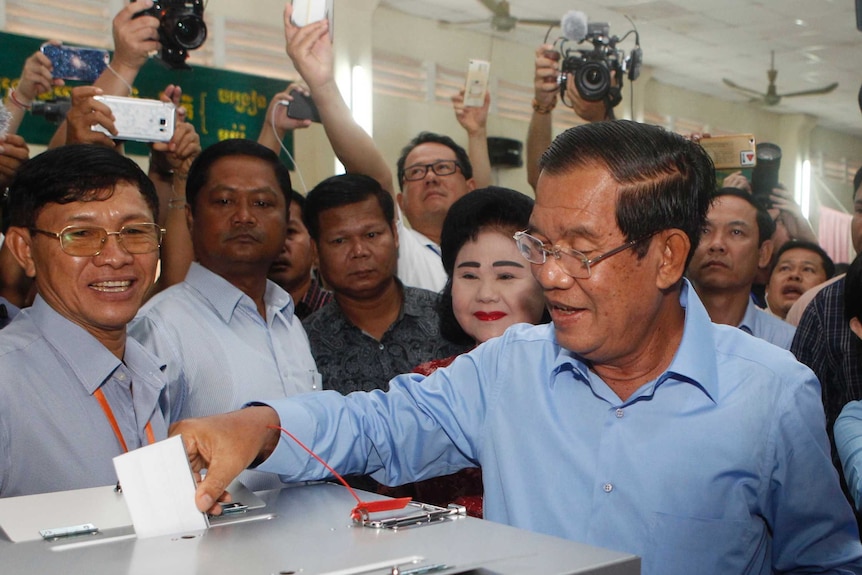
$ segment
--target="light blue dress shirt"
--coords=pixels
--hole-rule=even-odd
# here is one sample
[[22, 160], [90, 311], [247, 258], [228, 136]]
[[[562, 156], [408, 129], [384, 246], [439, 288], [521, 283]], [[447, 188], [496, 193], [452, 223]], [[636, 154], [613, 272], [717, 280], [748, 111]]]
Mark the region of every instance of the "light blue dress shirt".
[[182, 405], [182, 389], [167, 385], [162, 363], [131, 338], [127, 338], [123, 363], [90, 334], [55, 311], [38, 295], [32, 307], [22, 310], [11, 324], [0, 332], [0, 496], [14, 496], [108, 485], [117, 481], [112, 459], [123, 452], [106, 415], [93, 393], [100, 387], [110, 405], [129, 450], [148, 444], [145, 426], [150, 421], [156, 440], [167, 438], [167, 423], [163, 414], [177, 413]]
[[786, 350], [790, 349], [796, 330], [794, 326], [761, 309], [749, 298], [745, 314], [742, 321], [738, 327], [754, 336], [769, 342]]
[[[726, 574], [788, 572], [858, 572], [862, 550], [856, 524], [831, 462], [818, 381], [787, 352], [727, 326], [714, 325], [687, 281], [679, 298], [686, 311], [684, 337], [667, 371], [623, 402], [582, 360], [556, 343], [553, 326], [516, 326], [428, 377], [407, 374], [391, 380], [389, 392], [355, 393], [345, 397], [332, 391], [269, 404], [278, 410], [282, 424], [342, 473], [370, 473], [383, 483], [398, 484], [450, 473], [466, 466], [482, 466], [486, 519], [642, 556], [644, 575]], [[299, 481], [325, 476], [321, 466], [284, 438], [275, 451], [259, 468]]]
[[862, 468], [862, 401], [851, 401], [844, 406], [834, 425], [834, 433], [836, 446], [843, 469], [846, 482], [857, 509], [862, 509]]
[[[154, 296], [140, 311], [130, 326], [130, 333], [146, 347], [167, 363], [167, 374], [170, 379], [182, 382], [188, 393], [180, 418], [198, 417], [231, 411], [251, 400], [280, 398], [320, 389], [320, 380], [304, 328], [293, 312], [293, 303], [288, 292], [268, 280], [264, 297], [266, 320], [262, 317], [252, 299], [225, 279], [194, 262], [184, 281]], [[242, 479], [252, 489], [274, 488], [280, 485], [272, 475], [263, 479], [253, 473], [244, 475]]]

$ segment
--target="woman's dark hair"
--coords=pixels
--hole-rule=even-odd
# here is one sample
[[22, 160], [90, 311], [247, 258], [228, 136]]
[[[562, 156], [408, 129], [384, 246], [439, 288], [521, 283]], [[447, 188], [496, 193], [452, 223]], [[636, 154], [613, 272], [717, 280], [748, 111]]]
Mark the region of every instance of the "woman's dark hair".
[[[441, 253], [443, 266], [448, 276], [448, 280], [442, 292], [438, 309], [442, 336], [453, 342], [468, 345], [474, 343], [473, 338], [464, 332], [454, 315], [452, 300], [452, 281], [456, 259], [463, 246], [470, 241], [476, 240], [480, 232], [488, 230], [498, 231], [510, 236], [517, 231], [527, 228], [534, 202], [530, 197], [511, 189], [499, 187], [487, 187], [470, 192], [452, 204], [444, 221], [441, 234]], [[543, 323], [551, 320], [546, 311]]]

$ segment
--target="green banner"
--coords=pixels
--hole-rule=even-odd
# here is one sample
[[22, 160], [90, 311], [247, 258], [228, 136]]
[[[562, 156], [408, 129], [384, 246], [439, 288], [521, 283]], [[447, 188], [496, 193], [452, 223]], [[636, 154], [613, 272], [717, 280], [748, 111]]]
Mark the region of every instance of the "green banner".
[[[174, 84], [182, 87], [182, 104], [187, 110], [187, 118], [195, 127], [200, 136], [203, 147], [230, 138], [257, 138], [264, 123], [269, 99], [288, 85], [287, 81], [193, 65], [192, 70], [170, 70], [153, 58], [139, 71], [134, 88], [134, 96], [156, 100], [167, 85]], [[25, 60], [39, 49], [44, 40], [0, 31], [0, 93], [4, 94], [18, 82]], [[46, 145], [57, 127], [44, 118], [27, 114], [18, 132], [29, 143]], [[43, 94], [39, 99], [68, 98], [72, 87], [80, 83], [68, 81], [66, 86], [56, 88], [50, 93]], [[147, 145], [140, 143], [128, 143], [125, 150], [130, 154], [147, 155]], [[283, 143], [292, 152], [292, 136], [289, 132]], [[282, 159], [290, 165], [286, 155], [282, 152]]]

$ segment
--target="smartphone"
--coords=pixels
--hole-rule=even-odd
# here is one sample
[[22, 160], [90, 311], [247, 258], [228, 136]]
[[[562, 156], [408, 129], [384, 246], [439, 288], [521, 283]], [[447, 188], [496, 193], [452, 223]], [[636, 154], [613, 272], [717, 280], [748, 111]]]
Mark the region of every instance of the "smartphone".
[[753, 168], [756, 164], [756, 151], [755, 138], [753, 134], [737, 134], [733, 135], [705, 137], [700, 140], [700, 144], [712, 159], [716, 170], [740, 170]]
[[293, 119], [303, 120], [308, 119], [319, 124], [321, 121], [318, 109], [311, 97], [295, 90], [291, 94], [293, 100], [287, 102], [287, 116]]
[[333, 14], [333, 0], [292, 0], [293, 11], [292, 20], [297, 26], [302, 26], [328, 18], [330, 19], [330, 25], [333, 24], [332, 18]]
[[482, 107], [484, 104], [489, 79], [490, 63], [483, 60], [470, 59], [469, 62], [465, 90], [464, 103], [465, 107]]
[[115, 126], [119, 132], [116, 136], [112, 135], [103, 127], [99, 125], [90, 126], [92, 130], [101, 132], [117, 140], [128, 140], [144, 142], [167, 142], [173, 137], [175, 123], [175, 107], [173, 103], [156, 100], [114, 96], [94, 96], [95, 99], [104, 103], [110, 107], [115, 119]]
[[106, 68], [109, 62], [109, 51], [102, 49], [50, 44], [43, 44], [39, 50], [47, 56], [53, 65], [52, 76], [56, 78], [93, 83]]

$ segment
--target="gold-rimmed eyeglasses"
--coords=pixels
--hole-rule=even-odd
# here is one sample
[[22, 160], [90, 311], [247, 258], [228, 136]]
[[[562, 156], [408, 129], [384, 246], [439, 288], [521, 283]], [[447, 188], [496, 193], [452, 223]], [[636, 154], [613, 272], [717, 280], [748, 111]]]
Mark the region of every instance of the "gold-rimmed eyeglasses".
[[631, 248], [651, 237], [654, 233], [628, 242], [609, 251], [593, 258], [587, 258], [582, 252], [569, 248], [564, 248], [557, 246], [546, 247], [542, 241], [524, 231], [518, 231], [513, 237], [522, 256], [531, 264], [542, 265], [547, 261], [547, 254], [552, 255], [562, 270], [569, 276], [579, 279], [588, 279], [591, 274], [591, 267], [601, 261], [621, 252]]
[[65, 227], [59, 232], [53, 232], [33, 227], [28, 229], [33, 233], [39, 233], [59, 240], [61, 249], [67, 254], [72, 256], [83, 257], [95, 256], [100, 254], [109, 236], [113, 235], [117, 236], [119, 245], [130, 254], [141, 254], [150, 253], [158, 250], [164, 238], [165, 230], [154, 223], [138, 223], [123, 226], [119, 231], [110, 232], [101, 227], [73, 225]]

